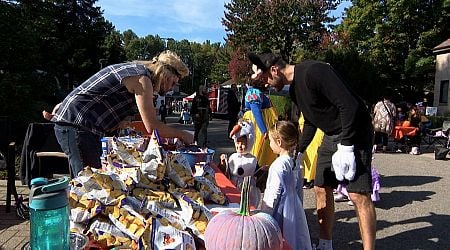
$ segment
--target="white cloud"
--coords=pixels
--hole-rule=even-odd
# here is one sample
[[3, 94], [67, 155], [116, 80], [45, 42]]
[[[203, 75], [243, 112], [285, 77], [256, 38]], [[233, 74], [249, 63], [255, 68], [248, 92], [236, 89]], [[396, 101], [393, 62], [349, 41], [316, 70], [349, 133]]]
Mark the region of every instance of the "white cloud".
[[96, 4], [104, 10], [105, 14], [111, 16], [124, 16], [132, 18], [137, 17], [146, 18], [150, 20], [165, 19], [187, 25], [192, 26], [192, 29], [211, 29], [222, 28], [221, 19], [223, 16], [223, 9], [224, 2], [215, 0], [167, 0], [163, 1], [151, 0], [101, 0]]

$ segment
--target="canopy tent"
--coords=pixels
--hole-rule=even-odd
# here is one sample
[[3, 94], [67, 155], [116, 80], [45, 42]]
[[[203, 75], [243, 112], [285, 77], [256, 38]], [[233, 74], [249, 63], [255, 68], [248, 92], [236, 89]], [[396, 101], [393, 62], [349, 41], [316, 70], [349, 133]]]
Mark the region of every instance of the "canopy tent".
[[196, 92], [194, 92], [194, 93], [188, 96], [183, 98], [183, 101], [186, 102], [192, 101], [196, 95]]

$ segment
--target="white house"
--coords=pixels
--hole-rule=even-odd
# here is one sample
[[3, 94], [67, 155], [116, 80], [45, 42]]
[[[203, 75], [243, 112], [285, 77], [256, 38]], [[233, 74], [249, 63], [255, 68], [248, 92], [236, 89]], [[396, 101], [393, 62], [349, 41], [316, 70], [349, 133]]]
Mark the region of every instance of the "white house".
[[449, 85], [450, 75], [450, 39], [447, 40], [433, 48], [433, 52], [436, 56], [436, 70], [435, 74], [434, 97], [434, 101], [433, 106], [438, 107], [438, 115], [450, 116], [450, 105], [449, 101], [450, 91]]

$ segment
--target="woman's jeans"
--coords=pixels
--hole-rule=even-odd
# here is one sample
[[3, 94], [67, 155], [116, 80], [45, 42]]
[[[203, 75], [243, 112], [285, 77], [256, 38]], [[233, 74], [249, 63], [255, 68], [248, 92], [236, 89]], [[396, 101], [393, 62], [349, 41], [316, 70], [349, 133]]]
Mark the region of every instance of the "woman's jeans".
[[70, 168], [73, 176], [77, 176], [77, 175], [85, 166], [89, 166], [93, 168], [100, 168], [101, 166], [100, 158], [101, 154], [101, 145], [100, 136], [95, 135], [91, 132], [72, 126], [63, 125], [55, 124], [54, 130], [57, 140], [65, 154], [68, 156]]

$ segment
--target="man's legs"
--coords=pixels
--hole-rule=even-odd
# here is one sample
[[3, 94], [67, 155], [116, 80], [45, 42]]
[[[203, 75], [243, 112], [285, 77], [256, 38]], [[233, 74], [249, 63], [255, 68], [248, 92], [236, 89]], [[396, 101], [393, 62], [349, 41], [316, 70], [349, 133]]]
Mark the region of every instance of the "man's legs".
[[319, 240], [318, 249], [327, 250], [332, 249], [332, 243], [334, 220], [335, 220], [334, 213], [334, 203], [333, 188], [338, 187], [338, 182], [331, 167], [332, 163], [332, 156], [337, 149], [337, 144], [340, 139], [338, 135], [334, 136], [329, 136], [325, 135], [321, 145], [318, 150], [318, 155], [316, 167], [316, 174], [314, 182], [314, 187], [316, 198], [316, 207], [318, 215], [319, 229]]
[[196, 144], [199, 145], [198, 136], [199, 138], [199, 133], [201, 126], [201, 124], [196, 122], [194, 124], [194, 141], [198, 143]]
[[316, 186], [314, 187], [316, 198], [316, 206], [318, 215], [319, 227], [319, 239], [331, 240], [333, 231], [334, 221], [334, 205], [333, 188], [324, 186], [322, 187]]
[[208, 122], [205, 122], [201, 124], [199, 130], [197, 137], [198, 137], [197, 145], [202, 147], [206, 147], [207, 143], [207, 130]]
[[236, 115], [234, 114], [229, 114], [229, 119], [228, 132], [227, 136], [228, 136], [235, 125], [237, 124], [238, 120], [237, 113]]
[[376, 227], [376, 214], [374, 206], [370, 196], [370, 194], [350, 193], [349, 191], [349, 197], [353, 202], [355, 206], [355, 209], [358, 219], [359, 226], [361, 238], [363, 242], [363, 246], [365, 250], [371, 250], [375, 249]]

